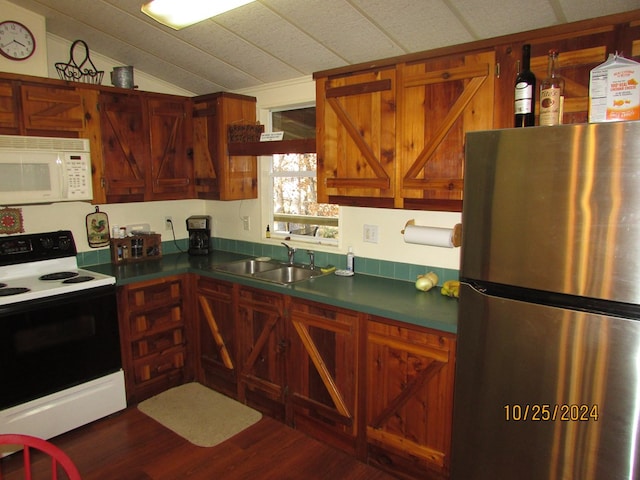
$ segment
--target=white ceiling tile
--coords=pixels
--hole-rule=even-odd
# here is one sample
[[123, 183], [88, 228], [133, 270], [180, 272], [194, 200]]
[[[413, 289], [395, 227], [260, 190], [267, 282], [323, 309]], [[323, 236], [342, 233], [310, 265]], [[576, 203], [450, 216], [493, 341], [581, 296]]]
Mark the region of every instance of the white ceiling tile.
[[489, 38], [549, 26], [560, 23], [549, 1], [545, 0], [529, 1], [524, 0], [518, 1], [490, 0], [456, 0], [454, 4], [461, 17], [472, 29], [477, 39]]
[[223, 16], [214, 18], [213, 21], [232, 31], [237, 32], [240, 37], [290, 66], [294, 66], [300, 71], [300, 75], [312, 73], [317, 70], [318, 65], [342, 66], [346, 62], [295, 25], [289, 22], [275, 11], [258, 3], [248, 14], [246, 10], [237, 12], [233, 11]]
[[358, 10], [345, 0], [308, 0], [302, 1], [280, 0], [262, 0], [270, 7], [298, 28], [305, 31], [317, 42], [329, 49], [349, 63], [358, 63], [407, 53], [381, 30], [366, 18], [359, 14]]
[[354, 5], [388, 33], [390, 37], [397, 41], [405, 51], [410, 52], [422, 51], [449, 45], [464, 43], [474, 40], [471, 34], [460, 21], [446, 4], [439, 0], [418, 1], [412, 0], [403, 0], [392, 2], [381, 0], [374, 1], [366, 0], [352, 0]]
[[602, 16], [629, 11], [640, 8], [640, 0], [557, 0], [566, 16], [566, 21], [571, 22]]

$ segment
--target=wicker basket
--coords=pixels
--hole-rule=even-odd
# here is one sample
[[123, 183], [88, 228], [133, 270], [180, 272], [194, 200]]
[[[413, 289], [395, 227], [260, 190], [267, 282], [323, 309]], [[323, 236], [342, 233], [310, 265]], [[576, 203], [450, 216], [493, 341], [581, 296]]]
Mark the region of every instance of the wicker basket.
[[260, 141], [260, 137], [264, 130], [264, 125], [256, 124], [258, 125], [228, 125], [228, 143], [241, 143], [256, 142]]

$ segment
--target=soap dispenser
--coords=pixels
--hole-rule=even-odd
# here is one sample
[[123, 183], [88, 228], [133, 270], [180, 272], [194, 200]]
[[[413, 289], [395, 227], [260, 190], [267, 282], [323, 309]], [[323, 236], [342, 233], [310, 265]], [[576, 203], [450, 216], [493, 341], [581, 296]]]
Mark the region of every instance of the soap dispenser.
[[354, 256], [353, 249], [350, 245], [348, 248], [346, 269], [351, 272], [354, 272], [355, 268], [355, 260]]

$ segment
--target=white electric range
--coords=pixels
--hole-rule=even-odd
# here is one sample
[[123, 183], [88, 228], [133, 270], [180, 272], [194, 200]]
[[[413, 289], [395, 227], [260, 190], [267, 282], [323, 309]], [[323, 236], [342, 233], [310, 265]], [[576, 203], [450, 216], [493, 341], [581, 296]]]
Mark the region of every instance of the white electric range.
[[0, 364], [0, 433], [20, 433], [50, 438], [113, 413], [126, 407], [126, 400], [121, 358], [115, 284], [115, 277], [78, 268], [76, 245], [70, 230], [0, 237]]

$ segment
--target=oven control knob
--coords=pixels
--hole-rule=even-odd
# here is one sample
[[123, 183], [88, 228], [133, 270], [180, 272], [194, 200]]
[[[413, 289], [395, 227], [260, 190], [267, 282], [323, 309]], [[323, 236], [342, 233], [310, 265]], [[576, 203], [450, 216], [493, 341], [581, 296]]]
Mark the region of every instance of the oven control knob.
[[58, 243], [58, 248], [61, 250], [67, 250], [71, 247], [71, 242], [69, 238], [67, 237], [60, 237]]
[[49, 237], [44, 237], [40, 239], [41, 244], [45, 249], [50, 250], [53, 246], [53, 239]]

